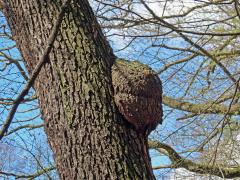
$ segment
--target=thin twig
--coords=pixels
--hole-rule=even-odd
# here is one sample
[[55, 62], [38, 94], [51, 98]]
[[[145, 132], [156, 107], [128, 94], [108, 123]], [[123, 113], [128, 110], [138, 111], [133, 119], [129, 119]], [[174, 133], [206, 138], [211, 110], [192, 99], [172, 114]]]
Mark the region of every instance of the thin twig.
[[[169, 28], [174, 31], [179, 35], [187, 42], [191, 45], [198, 49], [200, 51], [208, 57], [218, 65], [228, 77], [237, 87], [237, 81], [226, 67], [217, 59], [213, 56], [205, 49], [193, 41], [185, 35], [184, 36], [183, 31], [179, 30], [178, 28], [164, 20], [160, 17], [155, 14], [152, 9], [148, 6], [144, 0], [140, 0], [140, 1], [143, 5], [148, 11], [155, 19], [159, 20], [159, 22], [163, 24]], [[206, 33], [202, 35], [209, 35]], [[238, 87], [239, 92], [240, 91], [240, 87]], [[224, 36], [226, 35], [225, 33]]]

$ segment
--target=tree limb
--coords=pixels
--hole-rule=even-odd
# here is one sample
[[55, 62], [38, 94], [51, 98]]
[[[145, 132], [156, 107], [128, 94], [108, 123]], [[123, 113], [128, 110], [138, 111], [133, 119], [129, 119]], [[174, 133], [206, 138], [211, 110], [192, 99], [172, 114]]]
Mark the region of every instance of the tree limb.
[[0, 174], [7, 176], [13, 176], [17, 179], [24, 178], [33, 179], [42, 175], [45, 174], [45, 173], [56, 169], [54, 166], [49, 166], [51, 167], [47, 167], [42, 170], [40, 170], [33, 174], [28, 175], [22, 174], [18, 174], [6, 172], [0, 171]]
[[240, 166], [234, 167], [221, 167], [216, 165], [214, 166], [206, 164], [199, 164], [192, 161], [184, 158], [179, 155], [172, 147], [166, 144], [151, 140], [147, 143], [149, 143], [149, 148], [158, 150], [159, 149], [163, 149], [167, 151], [168, 152], [168, 156], [172, 162], [172, 165], [171, 165], [167, 167], [176, 168], [184, 168], [192, 172], [194, 172], [202, 174], [210, 174], [225, 178], [231, 178], [240, 177]]
[[198, 114], [224, 114], [228, 113], [228, 115], [240, 115], [240, 104], [238, 104], [232, 105], [230, 111], [229, 108], [227, 105], [220, 104], [216, 104], [215, 102], [210, 102], [202, 104], [201, 103], [197, 104], [194, 104], [189, 102], [183, 101], [180, 99], [174, 99], [170, 97], [166, 96], [163, 95], [163, 104], [169, 107], [180, 110]]

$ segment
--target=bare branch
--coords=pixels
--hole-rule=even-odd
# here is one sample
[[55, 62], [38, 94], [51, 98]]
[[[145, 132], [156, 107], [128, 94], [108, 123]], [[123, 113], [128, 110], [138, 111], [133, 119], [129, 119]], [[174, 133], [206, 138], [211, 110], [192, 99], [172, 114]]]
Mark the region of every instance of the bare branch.
[[236, 167], [223, 167], [215, 165], [215, 166], [210, 165], [206, 164], [199, 164], [180, 156], [172, 147], [166, 144], [162, 143], [161, 143], [158, 141], [149, 141], [149, 147], [152, 149], [158, 150], [159, 149], [163, 149], [167, 151], [168, 152], [168, 156], [172, 162], [172, 165], [167, 167], [176, 168], [184, 168], [190, 171], [202, 174], [206, 174], [207, 173], [221, 177], [228, 178], [240, 177], [240, 166]]
[[180, 99], [174, 99], [167, 96], [163, 96], [163, 104], [165, 104], [167, 106], [172, 108], [181, 110], [197, 114], [223, 114], [227, 113], [229, 115], [239, 115], [240, 113], [239, 108], [240, 110], [240, 104], [238, 104], [232, 105], [230, 111], [228, 106], [221, 104], [217, 104], [214, 102], [210, 102], [202, 104], [194, 104], [189, 102], [183, 101]]
[[43, 124], [36, 125], [26, 124], [28, 125], [23, 125], [16, 128], [12, 130], [6, 134], [4, 135], [7, 136], [16, 132], [22, 129], [30, 129], [30, 130], [43, 127], [45, 125]]
[[28, 77], [26, 72], [24, 70], [20, 64], [18, 60], [13, 59], [12, 57], [8, 56], [4, 53], [0, 52], [0, 55], [4, 57], [11, 63], [15, 64], [21, 74], [26, 81], [28, 81]]
[[33, 179], [42, 175], [46, 173], [47, 172], [49, 172], [56, 169], [54, 166], [49, 166], [51, 167], [47, 167], [42, 170], [37, 171], [36, 173], [28, 175], [24, 174], [18, 174], [6, 172], [0, 171], [0, 174], [8, 176], [12, 176], [16, 178], [16, 179], [20, 179], [24, 178]]
[[[234, 82], [235, 85], [237, 85], [237, 81], [226, 67], [217, 59], [213, 56], [206, 50], [202, 47], [196, 43], [194, 42], [185, 35], [183, 34], [181, 30], [178, 29], [178, 28], [167, 22], [160, 17], [156, 15], [150, 7], [146, 4], [144, 0], [141, 0], [141, 2], [144, 6], [154, 18], [156, 18], [161, 23], [168, 27], [174, 31], [179, 35], [187, 42], [199, 50], [213, 61], [218, 65], [229, 78], [230, 80]], [[240, 91], [240, 88], [238, 88], [239, 89]]]
[[194, 58], [198, 56], [197, 54], [193, 54], [185, 58], [181, 59], [178, 60], [165, 65], [163, 68], [156, 72], [159, 74], [163, 73], [165, 71], [169, 68], [175, 65], [183, 63], [189, 61]]

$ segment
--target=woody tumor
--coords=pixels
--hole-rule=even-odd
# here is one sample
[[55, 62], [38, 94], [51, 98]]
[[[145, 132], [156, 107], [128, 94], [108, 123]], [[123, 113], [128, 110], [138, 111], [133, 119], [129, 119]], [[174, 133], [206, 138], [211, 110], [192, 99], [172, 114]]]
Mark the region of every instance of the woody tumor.
[[128, 122], [132, 124], [138, 132], [149, 134], [153, 130], [155, 129], [158, 124], [162, 122], [162, 118], [163, 114], [162, 109], [162, 87], [161, 82], [159, 78], [152, 69], [147, 66], [136, 61], [127, 61], [122, 59], [118, 59], [112, 67], [112, 81], [114, 89], [114, 99], [117, 106], [120, 112], [125, 118]]

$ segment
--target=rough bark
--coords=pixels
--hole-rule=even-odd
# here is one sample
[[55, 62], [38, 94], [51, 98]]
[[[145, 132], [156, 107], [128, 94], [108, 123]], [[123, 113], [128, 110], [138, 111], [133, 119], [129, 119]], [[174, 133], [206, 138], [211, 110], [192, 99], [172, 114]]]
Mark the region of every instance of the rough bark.
[[[61, 179], [155, 179], [152, 172], [150, 160], [147, 150], [146, 138], [136, 133], [134, 129], [120, 114], [115, 106], [112, 96], [111, 67], [114, 61], [114, 56], [111, 49], [103, 36], [87, 0], [73, 0], [63, 21], [49, 57], [48, 63], [43, 67], [37, 79], [34, 84], [38, 97], [42, 115], [45, 122], [45, 129], [49, 143], [53, 151], [55, 160]], [[11, 28], [13, 36], [23, 56], [28, 72], [31, 73], [38, 61], [45, 47], [50, 32], [63, 1], [31, 0], [10, 0], [5, 2], [3, 9], [5, 15]]]

